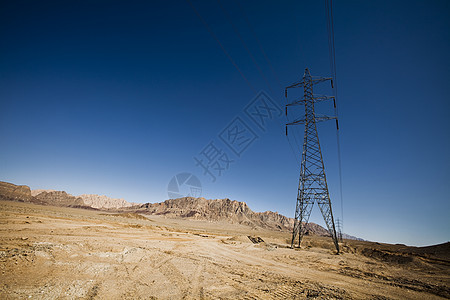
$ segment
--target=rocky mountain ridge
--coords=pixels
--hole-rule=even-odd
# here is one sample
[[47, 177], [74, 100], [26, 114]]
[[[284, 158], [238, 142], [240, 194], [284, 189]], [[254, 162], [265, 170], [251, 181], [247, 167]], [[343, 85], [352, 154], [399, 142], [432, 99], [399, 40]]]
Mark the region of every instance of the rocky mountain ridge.
[[[18, 186], [10, 183], [0, 182], [0, 199], [28, 202], [44, 205], [48, 205], [106, 210], [112, 211], [133, 212], [150, 215], [160, 215], [171, 218], [184, 218], [196, 220], [203, 220], [216, 222], [221, 221], [248, 226], [252, 228], [262, 228], [283, 231], [289, 231], [293, 229], [294, 220], [278, 213], [270, 211], [262, 212], [255, 212], [250, 209], [246, 203], [228, 199], [222, 199], [208, 200], [204, 198], [182, 197], [184, 198], [172, 199], [157, 203], [148, 203], [142, 204], [130, 203], [122, 199], [116, 199], [105, 196], [83, 194], [79, 196], [74, 196], [63, 191], [45, 190], [32, 190], [27, 186]], [[307, 226], [307, 234], [311, 234], [324, 236], [328, 235], [328, 231], [321, 226], [310, 222]]]
[[34, 189], [36, 190], [31, 190], [31, 195], [34, 197], [40, 194], [40, 193], [47, 192], [54, 192], [57, 190], [47, 189]]
[[123, 199], [119, 199], [111, 198], [103, 195], [85, 194], [77, 196], [71, 195], [64, 191], [59, 191], [47, 189], [40, 189], [32, 190], [27, 186], [23, 185], [19, 186], [14, 184], [0, 181], [0, 198], [11, 200], [29, 202], [45, 205], [49, 205], [71, 207], [78, 207], [98, 209], [117, 209], [136, 205], [136, 203], [130, 203]]
[[111, 198], [104, 195], [88, 194], [83, 194], [78, 196], [82, 198], [85, 204], [94, 208], [103, 209], [115, 209], [137, 205], [136, 203], [131, 203], [127, 201], [122, 198]]
[[[218, 221], [226, 221], [232, 223], [274, 230], [289, 231], [293, 229], [294, 220], [278, 213], [270, 211], [262, 212], [255, 212], [250, 209], [246, 203], [228, 199], [222, 199], [208, 200], [203, 198], [183, 197], [185, 198], [172, 199], [157, 203], [148, 203], [138, 206], [130, 207], [129, 210], [138, 213], [154, 215], [162, 215], [172, 218], [185, 218], [197, 220]], [[328, 231], [321, 226], [310, 222], [307, 226], [307, 234], [312, 234], [324, 236], [328, 236]]]
[[11, 183], [5, 182], [0, 181], [0, 198], [2, 198], [6, 200], [10, 200], [21, 201], [30, 202], [32, 199], [31, 191], [29, 187], [25, 185], [16, 185]]
[[84, 203], [82, 198], [73, 196], [69, 194], [64, 191], [51, 191], [49, 192], [42, 192], [33, 197], [33, 202], [39, 204], [59, 206], [68, 207], [89, 207]]

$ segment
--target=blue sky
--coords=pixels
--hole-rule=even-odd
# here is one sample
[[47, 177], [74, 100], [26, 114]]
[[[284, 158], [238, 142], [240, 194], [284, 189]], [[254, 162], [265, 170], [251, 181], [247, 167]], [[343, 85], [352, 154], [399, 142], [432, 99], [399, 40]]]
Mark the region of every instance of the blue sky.
[[[136, 202], [159, 202], [167, 199], [167, 186], [172, 177], [185, 171], [199, 177], [205, 198], [227, 198], [247, 202], [254, 211], [272, 210], [290, 216], [294, 214], [299, 172], [299, 167], [285, 135], [284, 117], [275, 117], [260, 130], [245, 114], [244, 109], [262, 89], [282, 109], [285, 103], [283, 87], [300, 80], [306, 66], [316, 76], [330, 76], [325, 1], [191, 1], [209, 27], [204, 25], [187, 1], [3, 1], [0, 10], [0, 180], [42, 188], [64, 190], [75, 195], [85, 193], [103, 194]], [[362, 238], [383, 242], [425, 245], [449, 241], [450, 123], [448, 116], [450, 109], [448, 83], [450, 79], [450, 2], [444, 1], [334, 1], [334, 11], [338, 98], [342, 161], [344, 231]], [[335, 125], [329, 122], [318, 125], [335, 217], [341, 218]], [[234, 156], [218, 136], [238, 116], [251, 127], [257, 137], [239, 157]], [[214, 183], [193, 160], [212, 141], [234, 161]], [[324, 225], [316, 205], [310, 220]], [[331, 94], [330, 85], [317, 86], [318, 93]], [[302, 127], [289, 131], [301, 141]], [[325, 104], [319, 108], [325, 112], [329, 107]], [[261, 50], [265, 52], [272, 66], [266, 60]]]

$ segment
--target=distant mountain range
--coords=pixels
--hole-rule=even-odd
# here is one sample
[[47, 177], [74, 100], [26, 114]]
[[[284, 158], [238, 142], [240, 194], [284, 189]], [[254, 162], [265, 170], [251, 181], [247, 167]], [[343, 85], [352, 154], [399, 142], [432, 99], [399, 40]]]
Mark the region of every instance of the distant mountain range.
[[[27, 202], [44, 205], [49, 205], [113, 211], [132, 212], [150, 215], [160, 215], [171, 218], [182, 218], [198, 220], [204, 220], [216, 222], [223, 221], [235, 224], [240, 224], [248, 226], [252, 228], [261, 228], [282, 231], [291, 231], [295, 220], [282, 215], [276, 212], [269, 211], [263, 212], [255, 212], [250, 209], [246, 203], [228, 199], [221, 199], [209, 200], [202, 198], [185, 197], [176, 199], [172, 199], [159, 203], [150, 203], [140, 204], [127, 202], [123, 199], [116, 199], [101, 195], [84, 194], [77, 196], [70, 195], [64, 191], [46, 190], [32, 190], [27, 186], [24, 185], [20, 186], [5, 182], [0, 182], [0, 199]], [[329, 236], [328, 230], [319, 225], [311, 222], [307, 224], [307, 234], [323, 236]], [[344, 233], [343, 237], [349, 239], [359, 239]]]
[[78, 196], [74, 196], [63, 191], [47, 190], [40, 189], [36, 190], [31, 190], [28, 186], [22, 185], [20, 186], [5, 182], [0, 182], [0, 198], [7, 200], [13, 200], [26, 202], [30, 202], [38, 204], [71, 207], [77, 207], [106, 210], [109, 209], [118, 209], [132, 206], [138, 204], [128, 202], [123, 199], [116, 199], [101, 195], [83, 194]]

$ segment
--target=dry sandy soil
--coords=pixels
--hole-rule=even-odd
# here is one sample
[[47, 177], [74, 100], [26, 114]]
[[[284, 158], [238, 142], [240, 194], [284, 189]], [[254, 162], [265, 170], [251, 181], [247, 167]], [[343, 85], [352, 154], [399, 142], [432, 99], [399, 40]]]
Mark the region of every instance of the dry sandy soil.
[[[343, 252], [340, 256], [333, 253], [331, 241], [327, 238], [305, 237], [305, 248], [295, 250], [287, 248], [288, 233], [252, 230], [245, 226], [175, 219], [152, 216], [148, 218], [133, 214], [108, 214], [100, 211], [44, 206], [16, 202], [0, 201], [0, 299], [9, 299], [208, 299], [435, 299], [450, 298], [450, 265], [448, 244], [437, 248], [427, 249], [364, 242], [346, 241], [342, 244]], [[266, 243], [254, 244], [248, 239], [248, 235], [261, 237]]]

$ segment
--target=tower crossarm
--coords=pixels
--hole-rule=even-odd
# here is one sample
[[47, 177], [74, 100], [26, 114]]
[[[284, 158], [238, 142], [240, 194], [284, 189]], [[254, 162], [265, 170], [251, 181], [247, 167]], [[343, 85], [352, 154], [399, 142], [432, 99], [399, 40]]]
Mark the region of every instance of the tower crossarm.
[[298, 82], [296, 82], [292, 84], [291, 85], [286, 87], [285, 90], [287, 93], [287, 89], [294, 88], [303, 87], [304, 83], [303, 79], [302, 81]]
[[319, 115], [316, 114], [315, 119], [316, 123], [317, 122], [332, 120], [337, 120], [337, 117], [335, 116]]
[[[312, 101], [316, 103], [328, 100], [334, 100], [335, 98], [334, 96], [320, 95], [315, 95], [312, 99]], [[287, 106], [304, 105], [306, 101], [311, 101], [309, 100], [302, 99], [298, 99], [286, 105]]]
[[335, 96], [321, 95], [315, 95], [313, 99], [316, 103], [328, 100], [335, 100]]
[[[333, 81], [332, 77], [311, 77], [310, 81], [306, 84], [312, 84], [312, 85], [324, 82], [330, 80], [332, 88], [334, 87], [333, 85]], [[285, 97], [287, 97], [287, 90], [291, 88], [296, 88], [303, 87], [305, 84], [305, 79], [301, 80], [303, 81], [296, 82], [290, 85], [285, 88]]]
[[312, 84], [316, 84], [324, 82], [330, 80], [332, 83], [333, 86], [332, 77], [320, 77], [314, 78], [313, 76], [312, 80]]
[[[335, 120], [338, 118], [333, 116], [320, 115], [316, 115], [315, 117], [315, 121], [316, 123], [319, 122], [331, 120]], [[302, 119], [298, 119], [293, 121], [294, 122], [286, 123], [286, 125], [301, 125], [305, 124], [305, 120], [303, 117]]]

